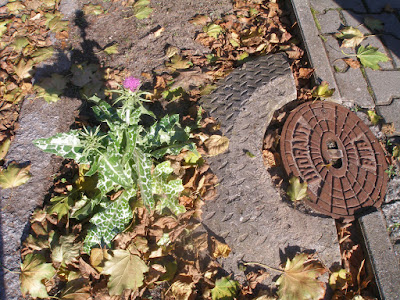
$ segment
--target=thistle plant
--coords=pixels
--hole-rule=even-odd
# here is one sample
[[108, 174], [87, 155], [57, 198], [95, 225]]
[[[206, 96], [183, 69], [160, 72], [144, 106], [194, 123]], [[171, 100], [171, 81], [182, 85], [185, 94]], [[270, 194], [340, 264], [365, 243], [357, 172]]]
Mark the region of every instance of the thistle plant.
[[[89, 218], [92, 225], [88, 230], [84, 244], [84, 251], [89, 252], [92, 247], [97, 246], [110, 245], [111, 240], [128, 225], [133, 215], [131, 207], [134, 201], [136, 206], [139, 199], [148, 210], [157, 210], [160, 214], [166, 211], [176, 214], [184, 212], [185, 208], [179, 204], [178, 196], [183, 189], [181, 180], [171, 177], [173, 170], [168, 161], [161, 162], [165, 154], [178, 154], [183, 148], [196, 152], [195, 145], [189, 141], [190, 127], [183, 128], [180, 124], [178, 115], [167, 115], [146, 128], [141, 122], [142, 115], [148, 115], [156, 119], [155, 115], [144, 106], [146, 92], [139, 90], [140, 83], [137, 79], [130, 77], [124, 81], [124, 88], [114, 91], [119, 94], [113, 105], [95, 96], [88, 100], [96, 102], [92, 109], [98, 121], [107, 123], [109, 130], [103, 133], [99, 127], [79, 130], [72, 130], [66, 133], [61, 133], [49, 138], [38, 139], [34, 141], [35, 145], [44, 151], [75, 160], [78, 164], [89, 164], [89, 170], [85, 173], [86, 177], [96, 175], [97, 181], [95, 192], [90, 196], [82, 194], [63, 200], [63, 215], [65, 215], [65, 204], [69, 208], [68, 216], [80, 220]], [[112, 202], [108, 196], [120, 191], [120, 196]], [[61, 213], [54, 208], [58, 202], [50, 208], [51, 212]]]

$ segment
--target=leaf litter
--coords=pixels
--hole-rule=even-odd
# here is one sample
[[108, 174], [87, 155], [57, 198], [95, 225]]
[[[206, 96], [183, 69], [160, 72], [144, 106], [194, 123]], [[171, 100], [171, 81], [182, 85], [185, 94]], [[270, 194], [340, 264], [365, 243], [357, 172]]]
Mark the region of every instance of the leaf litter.
[[[203, 292], [204, 298], [221, 299], [246, 296], [257, 299], [271, 299], [266, 294], [256, 297], [253, 293], [262, 281], [262, 274], [254, 274], [251, 288], [239, 285], [236, 281], [220, 274], [220, 265], [212, 258], [229, 255], [229, 246], [214, 240], [214, 253], [207, 253], [210, 238], [205, 234], [195, 238], [191, 232], [199, 226], [197, 219], [201, 216], [201, 205], [215, 195], [216, 178], [201, 158], [215, 148], [217, 153], [222, 152], [229, 142], [224, 140], [211, 147], [207, 140], [218, 132], [218, 124], [213, 120], [203, 119], [193, 133], [200, 156], [194, 157], [185, 152], [175, 156], [167, 156], [175, 174], [181, 177], [185, 188], [179, 200], [189, 211], [177, 218], [149, 213], [140, 208], [134, 208], [134, 218], [131, 225], [113, 240], [114, 250], [99, 249], [77, 259], [75, 247], [70, 257], [65, 255], [72, 246], [73, 236], [66, 240], [54, 236], [62, 227], [65, 232], [72, 232], [75, 237], [81, 234], [83, 225], [69, 218], [73, 201], [73, 193], [79, 186], [75, 177], [78, 169], [71, 161], [64, 166], [64, 174], [55, 180], [55, 200], [50, 208], [36, 211], [32, 220], [32, 229], [36, 228], [25, 242], [23, 253], [26, 261], [38, 251], [54, 251], [53, 265], [58, 266], [57, 275], [67, 285], [60, 295], [65, 298], [84, 297], [95, 292], [101, 297], [108, 294], [104, 284], [112, 282], [125, 270], [112, 270], [117, 263], [110, 263], [115, 257], [127, 260], [141, 269], [133, 283], [110, 284], [113, 293], [135, 298], [143, 296], [165, 279], [172, 283], [165, 296], [174, 298], [188, 299]], [[152, 92], [151, 100], [162, 100], [163, 91], [182, 89], [174, 100], [191, 100], [194, 104], [205, 91], [210, 91], [214, 80], [221, 78], [245, 61], [247, 57], [283, 51], [294, 60], [292, 66], [301, 99], [311, 99], [309, 79], [313, 71], [301, 62], [303, 52], [286, 28], [290, 25], [276, 1], [234, 1], [235, 12], [214, 20], [207, 16], [197, 15], [191, 21], [200, 28], [195, 40], [211, 49], [211, 56], [200, 55], [190, 50], [180, 50], [167, 56], [166, 71], [149, 74], [152, 81], [158, 83]], [[7, 30], [1, 29], [2, 35], [6, 37], [10, 62], [16, 62], [17, 69], [8, 67], [5, 74], [17, 87], [0, 88], [7, 91], [9, 102], [16, 103], [32, 88], [28, 82], [34, 71], [35, 64], [48, 58], [53, 53], [49, 41], [39, 37], [37, 49], [30, 54], [27, 47], [34, 42], [21, 39], [13, 45], [13, 40], [7, 36]], [[68, 26], [57, 13], [52, 15], [33, 13], [32, 21], [42, 19], [44, 30], [64, 33]], [[134, 16], [139, 19], [150, 18], [152, 11], [148, 1], [122, 1], [124, 5], [132, 7]], [[88, 90], [87, 85], [100, 84], [104, 79], [97, 77], [95, 67], [90, 73], [73, 76], [82, 76], [86, 84], [78, 83], [82, 93]], [[46, 269], [47, 289], [42, 280], [36, 287], [42, 295], [54, 281], [50, 280], [51, 263], [38, 256], [39, 265]], [[123, 77], [119, 70], [106, 69], [106, 85], [115, 89]], [[199, 67], [200, 74], [208, 74], [193, 80], [194, 84], [184, 85], [185, 78], [194, 77], [181, 71]], [[65, 86], [61, 82], [47, 98], [49, 102], [58, 100]], [[29, 7], [13, 1], [7, 8], [15, 15]], [[12, 46], [26, 48], [26, 56], [13, 58]], [[103, 15], [102, 7], [86, 6], [86, 14]], [[196, 109], [188, 113], [183, 119], [192, 124], [196, 122], [198, 115]], [[78, 120], [77, 125], [87, 125], [88, 120]], [[210, 258], [207, 263], [198, 258], [202, 256]], [[109, 54], [117, 54], [116, 49], [111, 48]], [[53, 8], [59, 1], [55, 1], [48, 7]], [[5, 22], [0, 28], [9, 28]], [[123, 291], [127, 286], [134, 289]], [[130, 263], [123, 267], [129, 269]]]

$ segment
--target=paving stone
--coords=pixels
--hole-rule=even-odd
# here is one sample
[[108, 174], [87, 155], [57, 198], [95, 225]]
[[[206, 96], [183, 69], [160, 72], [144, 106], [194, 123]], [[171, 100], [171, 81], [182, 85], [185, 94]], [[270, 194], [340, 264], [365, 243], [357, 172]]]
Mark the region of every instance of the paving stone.
[[308, 2], [313, 8], [321, 12], [322, 12], [326, 9], [350, 9], [360, 13], [366, 12], [365, 6], [363, 4], [362, 0], [354, 0], [350, 1], [346, 0], [334, 0], [336, 1], [328, 0], [308, 0], [310, 1], [305, 1], [303, 2]]
[[382, 39], [386, 47], [389, 51], [390, 55], [389, 55], [392, 60], [392, 62], [394, 65], [394, 67], [400, 69], [400, 39], [394, 37], [390, 35], [384, 35], [383, 34]]
[[[19, 126], [14, 140], [5, 159], [9, 162], [14, 160], [20, 163], [30, 162], [32, 178], [26, 184], [11, 190], [1, 190], [0, 201], [0, 263], [10, 270], [19, 272], [20, 266], [20, 253], [21, 243], [27, 236], [30, 215], [37, 206], [41, 206], [45, 197], [52, 183], [51, 175], [58, 171], [61, 161], [35, 147], [31, 142], [37, 138], [48, 137], [60, 131], [67, 131], [74, 120], [74, 111], [80, 106], [80, 101], [63, 99], [51, 105], [40, 99], [25, 99], [20, 115]], [[19, 275], [11, 272], [4, 272], [4, 269], [0, 268], [0, 299], [14, 300], [22, 298], [19, 286]]]
[[378, 13], [383, 11], [386, 5], [390, 5], [391, 8], [395, 10], [400, 11], [400, 1], [396, 0], [383, 0], [379, 1], [375, 0], [365, 0], [365, 2], [369, 11], [370, 12], [374, 13]]
[[339, 12], [336, 10], [330, 10], [323, 13], [321, 13], [317, 15], [317, 19], [319, 23], [321, 28], [321, 32], [325, 34], [328, 33], [336, 33], [342, 25]]
[[[244, 274], [238, 268], [238, 261], [255, 261], [276, 267], [282, 263], [282, 253], [293, 255], [296, 251], [307, 250], [316, 251], [328, 266], [340, 263], [340, 253], [333, 219], [320, 217], [315, 214], [307, 214], [295, 209], [284, 202], [272, 184], [270, 175], [264, 166], [261, 151], [265, 132], [275, 110], [296, 98], [296, 93], [292, 74], [284, 55], [270, 55], [248, 63], [240, 70], [235, 70], [221, 83], [219, 88], [210, 96], [202, 99], [202, 106], [221, 123], [221, 130], [230, 140], [229, 151], [214, 158], [209, 159], [210, 167], [221, 181], [219, 185], [217, 198], [203, 206], [203, 224], [213, 233], [220, 234], [232, 248], [232, 254], [221, 262], [227, 272], [232, 272], [238, 280]], [[251, 158], [245, 154], [250, 151], [255, 157]]]
[[395, 130], [394, 135], [400, 135], [400, 120], [399, 116], [400, 108], [400, 96], [397, 98], [393, 99], [391, 104], [387, 105], [379, 106], [379, 105], [376, 107], [378, 112], [384, 119], [386, 123], [393, 123]]
[[5, 6], [8, 2], [8, 0], [0, 0], [0, 7]]
[[381, 13], [383, 14], [373, 15], [373, 17], [382, 21], [384, 25], [384, 32], [393, 34], [394, 36], [400, 38], [400, 31], [399, 33], [400, 26], [400, 22], [398, 18], [393, 14], [385, 13]]
[[376, 211], [360, 218], [359, 221], [365, 242], [367, 250], [375, 276], [380, 295], [380, 299], [400, 300], [399, 286], [400, 288], [400, 266], [392, 245], [388, 235], [384, 216], [380, 211]]
[[389, 233], [390, 238], [394, 246], [394, 249], [399, 259], [400, 259], [400, 213], [399, 215], [400, 209], [400, 201], [397, 201], [392, 203], [388, 204], [382, 206], [382, 210], [385, 217]]
[[388, 184], [387, 191], [384, 202], [386, 203], [390, 203], [390, 202], [399, 200], [400, 202], [400, 179], [399, 177], [395, 177], [390, 180]]
[[342, 12], [341, 10], [341, 15], [342, 15], [346, 22], [346, 26], [350, 26], [358, 28], [363, 34], [370, 34], [371, 32], [367, 27], [363, 25], [365, 15], [355, 13], [351, 11], [347, 11], [343, 10]]
[[[329, 60], [331, 65], [336, 67], [342, 70], [347, 69], [347, 71], [343, 73], [334, 71], [334, 76], [341, 94], [342, 100], [350, 101], [354, 101], [358, 105], [365, 108], [374, 108], [374, 102], [372, 97], [369, 93], [367, 88], [367, 84], [362, 74], [360, 69], [347, 68], [347, 67], [341, 58], [346, 57], [340, 51], [339, 44], [337, 40], [333, 37], [327, 35], [325, 44], [328, 54]], [[351, 54], [355, 52], [350, 49], [345, 49], [345, 52]]]
[[400, 71], [386, 71], [374, 70], [367, 68], [366, 71], [367, 76], [376, 98], [376, 105], [387, 105], [391, 104], [391, 101], [396, 98], [400, 98]]

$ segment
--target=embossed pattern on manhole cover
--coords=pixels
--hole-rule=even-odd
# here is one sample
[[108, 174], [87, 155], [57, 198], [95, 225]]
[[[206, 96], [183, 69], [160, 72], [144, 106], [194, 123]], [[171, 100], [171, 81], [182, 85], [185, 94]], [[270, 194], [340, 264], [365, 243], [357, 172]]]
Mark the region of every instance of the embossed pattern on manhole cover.
[[282, 129], [281, 142], [281, 153], [284, 167], [287, 173], [301, 178], [308, 183], [308, 198], [306, 202], [311, 208], [323, 214], [338, 218], [353, 218], [366, 208], [371, 206], [380, 207], [385, 194], [388, 178], [385, 172], [387, 165], [383, 151], [377, 139], [368, 128], [354, 113], [342, 106], [331, 102], [308, 102], [301, 105], [291, 112]]

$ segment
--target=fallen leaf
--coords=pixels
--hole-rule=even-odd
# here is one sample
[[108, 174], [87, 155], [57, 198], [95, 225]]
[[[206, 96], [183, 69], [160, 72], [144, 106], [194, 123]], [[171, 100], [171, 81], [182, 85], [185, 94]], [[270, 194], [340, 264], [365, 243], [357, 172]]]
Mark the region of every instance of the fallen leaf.
[[219, 25], [213, 23], [211, 24], [203, 27], [203, 31], [209, 35], [209, 36], [214, 38], [217, 39], [218, 37], [223, 31], [222, 27]]
[[14, 68], [15, 73], [21, 80], [24, 79], [28, 78], [32, 76], [31, 71], [33, 68], [33, 60], [30, 60], [26, 61], [23, 59], [22, 58], [19, 62]]
[[329, 84], [325, 81], [324, 81], [318, 86], [313, 88], [312, 91], [312, 96], [318, 99], [320, 98], [324, 99], [332, 96], [335, 90], [334, 88], [330, 89], [329, 88]]
[[295, 202], [304, 199], [307, 195], [307, 182], [305, 182], [301, 183], [299, 178], [292, 176], [294, 177], [290, 178], [289, 183], [290, 184], [288, 188], [287, 193], [291, 200], [291, 201]]
[[90, 254], [90, 263], [97, 271], [102, 272], [104, 266], [104, 262], [111, 259], [111, 255], [109, 254], [107, 249], [99, 248], [92, 248]]
[[104, 268], [101, 274], [110, 275], [108, 283], [109, 292], [111, 296], [117, 295], [121, 295], [125, 289], [129, 289], [136, 290], [143, 285], [144, 273], [148, 272], [149, 268], [143, 260], [139, 256], [131, 254], [129, 251], [125, 250], [117, 249], [112, 251], [112, 257], [105, 262]]
[[[384, 123], [386, 124], [382, 124], [382, 130], [381, 128], [382, 133], [384, 133], [386, 135], [393, 135], [396, 130], [396, 129], [393, 123]], [[1, 154], [1, 149], [0, 152]]]
[[107, 47], [104, 50], [103, 48], [103, 52], [107, 54], [108, 55], [116, 54], [119, 53], [118, 50], [118, 44], [116, 43], [112, 45]]
[[310, 260], [307, 254], [302, 253], [296, 255], [293, 260], [287, 259], [283, 273], [275, 283], [280, 286], [277, 293], [281, 300], [290, 300], [297, 299], [295, 300], [308, 299], [320, 299], [325, 294], [325, 284], [317, 280], [318, 276], [326, 272], [325, 268], [323, 268], [319, 262], [315, 260]]
[[234, 299], [238, 292], [240, 287], [238, 281], [232, 280], [228, 277], [223, 277], [215, 281], [215, 286], [211, 291], [212, 296], [212, 300], [223, 300]]
[[228, 257], [231, 251], [230, 247], [228, 245], [221, 242], [214, 238], [212, 238], [213, 242], [213, 251], [212, 256], [215, 258], [224, 257], [224, 258]]
[[95, 15], [99, 15], [104, 13], [105, 11], [101, 5], [87, 4], [83, 6], [82, 10], [85, 15], [89, 15], [90, 14]]
[[165, 51], [165, 55], [167, 58], [171, 58], [176, 55], [179, 55], [180, 51], [181, 50], [177, 47], [173, 46], [168, 46], [166, 50]]
[[382, 31], [384, 28], [384, 24], [382, 21], [371, 16], [368, 16], [364, 18], [364, 23], [369, 29], [378, 31]]
[[140, 20], [147, 18], [149, 18], [153, 10], [154, 9], [149, 6], [150, 5], [150, 1], [148, 0], [139, 0], [133, 5], [134, 13], [135, 17]]
[[197, 14], [199, 15], [194, 16], [189, 22], [195, 25], [201, 25], [205, 26], [207, 24], [211, 21], [210, 17], [202, 14]]
[[379, 62], [385, 62], [389, 61], [389, 57], [385, 54], [381, 52], [378, 51], [378, 48], [373, 47], [369, 45], [365, 47], [361, 45], [360, 46], [357, 50], [357, 56], [363, 66], [368, 67], [374, 70], [378, 70], [380, 69]]
[[300, 68], [299, 71], [299, 78], [305, 79], [309, 79], [312, 75], [314, 73], [314, 69], [312, 68]]
[[12, 141], [8, 138], [4, 140], [3, 141], [0, 146], [0, 161], [2, 161], [5, 157], [9, 149], [11, 142]]
[[194, 65], [193, 64], [190, 60], [184, 59], [179, 55], [175, 54], [177, 55], [172, 56], [170, 62], [166, 62], [165, 65], [175, 70], [178, 69], [187, 69]]
[[341, 47], [350, 48], [354, 48], [357, 46], [366, 38], [362, 32], [357, 28], [351, 26], [343, 28], [339, 33], [334, 34], [336, 37], [343, 40], [342, 43]]
[[29, 165], [25, 167], [20, 167], [17, 163], [13, 162], [11, 163], [10, 163], [6, 169], [2, 169], [0, 172], [0, 187], [4, 189], [17, 187], [23, 184], [24, 184], [30, 179], [31, 175], [29, 172], [31, 165]]
[[50, 59], [53, 55], [55, 51], [53, 47], [44, 47], [36, 50], [32, 55], [33, 61], [37, 64], [46, 60]]
[[44, 279], [49, 279], [53, 277], [55, 273], [55, 269], [53, 267], [51, 263], [46, 263], [45, 259], [42, 255], [38, 254], [33, 254], [31, 253], [26, 255], [21, 266], [21, 275], [20, 273], [21, 289], [22, 295], [25, 297], [28, 292], [31, 296], [35, 298], [48, 298], [49, 296], [47, 292], [46, 287], [43, 283]]
[[76, 300], [85, 300], [89, 299], [91, 295], [89, 281], [84, 278], [77, 278], [79, 279], [69, 280], [62, 292], [60, 298], [62, 300], [69, 300], [67, 299]]
[[348, 271], [344, 269], [340, 269], [339, 271], [333, 272], [331, 274], [329, 278], [329, 284], [333, 291], [338, 290], [340, 290], [344, 288], [350, 283], [351, 283], [351, 275]]
[[170, 289], [174, 299], [181, 300], [189, 300], [193, 292], [194, 284], [193, 282], [188, 283], [180, 281], [176, 281], [171, 285]]
[[349, 58], [344, 58], [343, 61], [349, 66], [354, 69], [358, 69], [360, 66], [360, 62], [357, 60], [356, 60]]
[[71, 263], [76, 260], [76, 259], [80, 254], [80, 250], [82, 246], [82, 242], [75, 242], [76, 237], [73, 235], [63, 236], [65, 235], [59, 237], [59, 239], [53, 239], [52, 251], [51, 256], [53, 262], [58, 262], [65, 266]]
[[368, 114], [369, 119], [373, 125], [378, 125], [378, 124], [382, 118], [382, 117], [378, 115], [375, 111], [372, 110], [368, 110], [367, 114]]
[[204, 143], [207, 149], [207, 154], [210, 156], [215, 156], [219, 154], [221, 154], [227, 151], [229, 147], [229, 139], [226, 137], [218, 135], [213, 135], [208, 138], [208, 139], [204, 141]]

